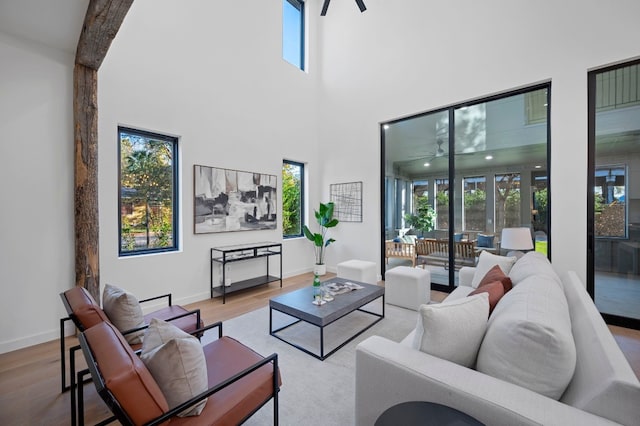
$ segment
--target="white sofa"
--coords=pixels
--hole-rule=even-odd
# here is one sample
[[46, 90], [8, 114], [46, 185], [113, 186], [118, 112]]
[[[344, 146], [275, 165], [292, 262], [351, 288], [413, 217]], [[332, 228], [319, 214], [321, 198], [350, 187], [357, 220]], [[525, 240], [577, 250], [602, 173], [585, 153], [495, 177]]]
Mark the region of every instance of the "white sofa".
[[[388, 408], [405, 401], [431, 401], [455, 408], [488, 425], [590, 425], [613, 424], [640, 425], [640, 384], [581, 282], [574, 272], [568, 272], [560, 279], [543, 255], [529, 254], [519, 260], [526, 259], [531, 263], [526, 273], [535, 277], [530, 280], [535, 280], [545, 275], [556, 281], [564, 294], [569, 313], [571, 334], [575, 343], [575, 369], [562, 396], [557, 400], [521, 386], [425, 353], [412, 347], [414, 331], [400, 343], [377, 336], [370, 337], [358, 345], [356, 351], [356, 392], [355, 419], [357, 425], [371, 425]], [[445, 300], [465, 297], [475, 289], [471, 285], [476, 268], [460, 269], [460, 285]], [[518, 278], [512, 277], [515, 288], [524, 278], [521, 267]], [[494, 313], [498, 313], [502, 303], [509, 303], [508, 292], [498, 304]]]

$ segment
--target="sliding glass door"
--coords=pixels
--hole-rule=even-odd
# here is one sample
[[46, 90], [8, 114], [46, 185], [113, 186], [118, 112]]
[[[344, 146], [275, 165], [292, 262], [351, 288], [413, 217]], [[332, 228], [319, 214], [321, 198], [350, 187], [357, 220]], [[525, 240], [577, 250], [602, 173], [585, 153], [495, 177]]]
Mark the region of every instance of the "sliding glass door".
[[[458, 284], [458, 272], [462, 266], [474, 266], [482, 250], [504, 255], [505, 249], [500, 246], [501, 230], [510, 227], [526, 227], [530, 229], [532, 241], [545, 241], [539, 248], [547, 254], [549, 231], [547, 182], [548, 178], [549, 125], [548, 118], [550, 85], [547, 84], [385, 123], [381, 127], [383, 181], [384, 206], [382, 210], [384, 216], [383, 257], [387, 269], [400, 265], [416, 265], [430, 270], [433, 284], [451, 289]], [[409, 184], [410, 202], [400, 209], [398, 195], [391, 192], [388, 182], [399, 179]], [[395, 256], [391, 246], [402, 248], [398, 253], [415, 250], [415, 258]]]
[[589, 77], [589, 150], [590, 158], [588, 219], [589, 261], [588, 288], [598, 308], [608, 322], [640, 329], [640, 184], [640, 93], [640, 61], [590, 72]]

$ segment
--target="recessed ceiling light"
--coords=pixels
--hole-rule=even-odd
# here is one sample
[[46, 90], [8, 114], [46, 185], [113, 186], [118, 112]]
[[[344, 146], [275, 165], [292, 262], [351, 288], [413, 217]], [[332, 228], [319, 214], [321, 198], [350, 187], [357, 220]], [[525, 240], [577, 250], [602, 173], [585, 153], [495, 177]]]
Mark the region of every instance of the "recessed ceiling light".
[[430, 165], [430, 163], [428, 162], [426, 163], [424, 163], [424, 167], [429, 167]]
[[489, 160], [493, 159], [493, 156], [492, 155], [488, 155], [484, 158], [487, 160]]

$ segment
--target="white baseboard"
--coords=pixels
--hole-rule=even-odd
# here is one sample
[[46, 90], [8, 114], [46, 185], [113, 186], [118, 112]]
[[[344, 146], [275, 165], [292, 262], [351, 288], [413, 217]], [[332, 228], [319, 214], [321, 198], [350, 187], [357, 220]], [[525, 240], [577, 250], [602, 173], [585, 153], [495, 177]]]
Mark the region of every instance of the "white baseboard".
[[[54, 329], [50, 329], [46, 331], [28, 336], [24, 336], [17, 339], [0, 342], [0, 354], [9, 352], [31, 346], [59, 339], [59, 327]], [[185, 305], [205, 300], [210, 298], [210, 292], [206, 291], [193, 295], [177, 299], [173, 299], [172, 303], [180, 305]], [[143, 311], [145, 314], [166, 306], [166, 301], [159, 301], [156, 303], [147, 303], [143, 304]], [[313, 266], [289, 272], [283, 275], [283, 279], [299, 275], [313, 271]], [[65, 322], [65, 336], [69, 336], [75, 334], [75, 327], [71, 321]], [[336, 267], [327, 267], [327, 271], [334, 273], [338, 272]]]
[[[22, 337], [17, 339], [1, 342], [0, 343], [0, 354], [2, 354], [13, 351], [40, 344], [49, 342], [53, 340], [59, 340], [59, 329], [55, 328], [44, 332]], [[75, 328], [70, 321], [65, 327], [65, 335], [70, 335], [74, 332]]]

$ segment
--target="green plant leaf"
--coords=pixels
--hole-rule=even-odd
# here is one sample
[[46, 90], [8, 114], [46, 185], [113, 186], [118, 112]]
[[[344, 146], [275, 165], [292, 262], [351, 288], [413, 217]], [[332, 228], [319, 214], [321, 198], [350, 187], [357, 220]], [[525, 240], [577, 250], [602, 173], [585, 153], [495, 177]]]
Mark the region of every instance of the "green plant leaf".
[[337, 219], [332, 219], [331, 221], [327, 222], [324, 226], [327, 228], [331, 228], [336, 226], [339, 222]]
[[314, 235], [306, 225], [304, 225], [303, 228], [303, 232], [307, 239], [308, 239], [314, 243], [315, 237]]

